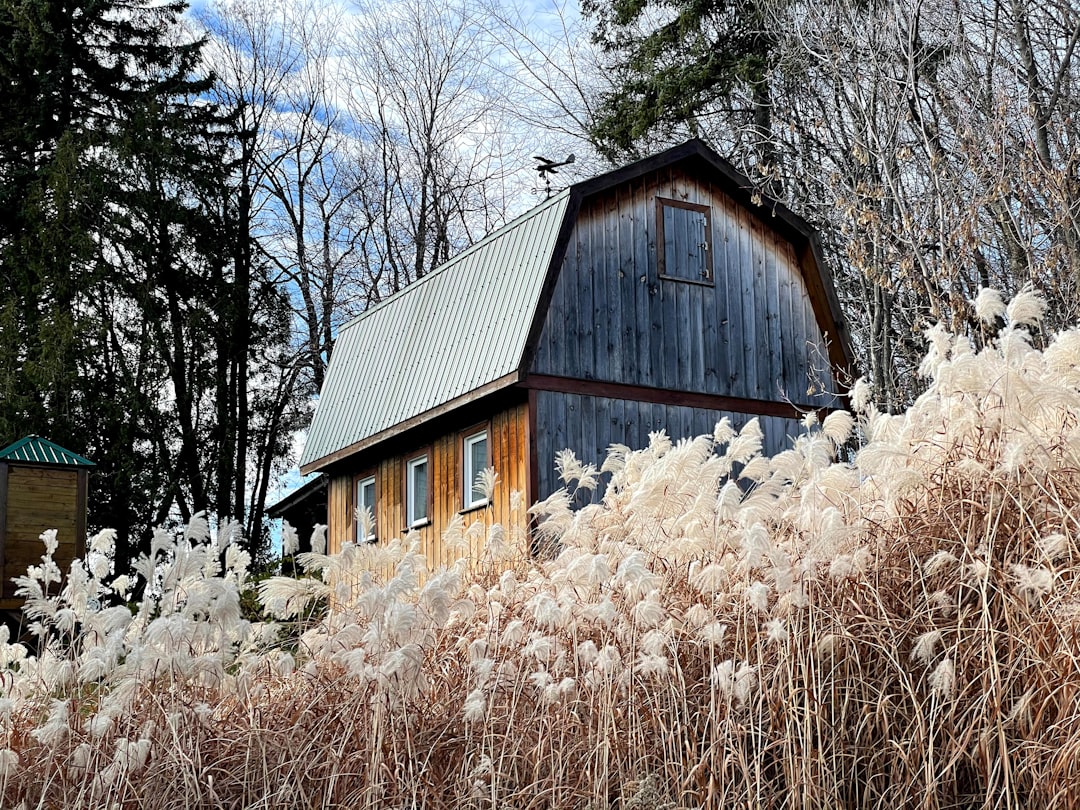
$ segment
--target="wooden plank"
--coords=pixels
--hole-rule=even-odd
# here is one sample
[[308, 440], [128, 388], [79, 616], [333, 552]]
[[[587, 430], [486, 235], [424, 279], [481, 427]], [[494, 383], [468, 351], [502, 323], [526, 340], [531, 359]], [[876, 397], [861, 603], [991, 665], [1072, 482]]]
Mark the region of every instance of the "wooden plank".
[[541, 446], [538, 407], [538, 392], [534, 390], [528, 390], [525, 445], [528, 449], [528, 461], [526, 499], [526, 506], [530, 506], [542, 497], [540, 486], [540, 452]]
[[610, 379], [608, 369], [609, 355], [606, 336], [610, 327], [610, 308], [606, 294], [607, 290], [606, 278], [614, 273], [619, 259], [620, 247], [618, 243], [618, 204], [615, 194], [604, 195], [603, 214], [598, 217], [591, 217], [588, 226], [588, 254], [592, 258], [581, 266], [580, 298], [582, 319], [588, 314], [589, 321], [585, 331], [586, 341], [578, 348], [588, 361], [589, 367], [585, 376], [594, 379]]
[[[711, 238], [713, 245], [713, 286], [701, 288], [700, 304], [697, 313], [697, 326], [692, 325], [691, 329], [700, 331], [701, 356], [699, 361], [702, 384], [701, 390], [708, 393], [727, 393], [722, 387], [722, 380], [726, 381], [726, 365], [723, 361], [720, 320], [724, 309], [721, 300], [726, 280], [717, 277], [716, 259], [717, 233], [713, 224]], [[714, 224], [718, 217], [712, 216]]]
[[87, 520], [88, 481], [89, 477], [86, 469], [79, 469], [77, 477], [75, 540], [75, 555], [81, 558], [86, 558]]
[[778, 324], [782, 348], [782, 371], [785, 395], [790, 397], [793, 391], [795, 398], [803, 399], [807, 397], [804, 377], [798, 372], [798, 358], [805, 355], [805, 347], [798, 344], [798, 331], [793, 323], [792, 292], [792, 274], [786, 258], [787, 242], [776, 238], [775, 245], [779, 293], [780, 298]]
[[[802, 392], [808, 392], [811, 380], [812, 348], [811, 333], [808, 329], [805, 285], [798, 271], [793, 252], [789, 245], [785, 253], [785, 262], [787, 266], [790, 280], [789, 289], [794, 348], [797, 365], [794, 372], [796, 376], [796, 385]], [[799, 399], [821, 405], [820, 394], [804, 393]]]
[[73, 510], [77, 500], [77, 480], [73, 479], [63, 487], [48, 487], [39, 485], [19, 486], [14, 480], [9, 484], [8, 505], [16, 504], [36, 506], [40, 505], [46, 507], [52, 503], [59, 502], [69, 505]]
[[768, 334], [766, 318], [767, 313], [765, 305], [765, 263], [761, 238], [762, 233], [755, 219], [748, 212], [744, 212], [747, 228], [748, 243], [747, 248], [751, 268], [750, 289], [751, 306], [748, 312], [748, 317], [754, 324], [755, 341], [753, 345], [754, 379], [753, 395], [759, 399], [770, 399], [769, 377]]
[[684, 380], [682, 364], [683, 341], [686, 337], [685, 320], [679, 317], [679, 293], [685, 291], [683, 283], [660, 279], [658, 283], [659, 293], [659, 305], [653, 318], [659, 316], [659, 321], [654, 321], [652, 338], [659, 347], [659, 358], [653, 362], [653, 375], [646, 383], [671, 388], [686, 388], [687, 384]]
[[380, 463], [377, 475], [383, 495], [379, 518], [383, 520], [383, 527], [380, 531], [380, 542], [388, 542], [404, 535], [404, 481], [405, 473], [402, 457], [398, 455], [389, 458]]
[[47, 530], [56, 528], [58, 540], [62, 543], [71, 543], [74, 548], [75, 542], [75, 519], [64, 522], [55, 520], [27, 521], [14, 524], [9, 523], [6, 543], [9, 547], [19, 542], [32, 542], [41, 546], [40, 535]]
[[58, 483], [71, 482], [76, 476], [76, 470], [69, 468], [65, 468], [30, 466], [25, 466], [9, 462], [9, 474], [12, 484], [18, 481], [20, 486], [33, 481], [50, 481]]
[[582, 344], [583, 330], [579, 311], [580, 303], [579, 296], [582, 277], [588, 267], [588, 253], [589, 247], [584, 229], [579, 225], [575, 230], [575, 245], [577, 249], [574, 258], [574, 263], [565, 269], [573, 272], [565, 272], [559, 280], [561, 312], [551, 314], [561, 320], [561, 328], [564, 336], [557, 350], [559, 358], [559, 367], [576, 376], [581, 376], [583, 367], [582, 356]]
[[744, 337], [745, 391], [747, 396], [759, 399], [759, 390], [756, 354], [759, 335], [759, 324], [754, 307], [754, 267], [753, 246], [746, 212], [737, 208], [738, 236], [738, 261], [740, 284], [739, 300], [742, 317], [742, 333]]
[[492, 416], [488, 440], [489, 462], [498, 475], [498, 481], [490, 503], [490, 517], [494, 523], [506, 524], [506, 517], [504, 507], [506, 491], [513, 486], [514, 475], [510, 453], [513, 442], [513, 423], [510, 412], [505, 411]]
[[554, 470], [554, 462], [555, 454], [566, 445], [565, 424], [565, 394], [540, 391], [537, 394], [537, 433], [538, 499], [542, 500], [560, 486]]
[[626, 284], [626, 265], [632, 254], [632, 247], [627, 251], [623, 246], [632, 246], [636, 236], [632, 199], [626, 189], [616, 189], [615, 194], [617, 214], [614, 218], [611, 231], [605, 236], [618, 247], [608, 253], [612, 260], [605, 265], [603, 283], [604, 295], [603, 304], [606, 311], [601, 311], [599, 306], [595, 307], [597, 312], [597, 323], [603, 325], [604, 341], [596, 347], [605, 354], [602, 367], [598, 364], [597, 379], [618, 381], [624, 378], [623, 361], [626, 350], [622, 336], [624, 327], [622, 289]]
[[[581, 446], [580, 450], [582, 461], [595, 464], [599, 468], [603, 453], [603, 447], [599, 447], [597, 432], [597, 422], [601, 417], [597, 410], [601, 408], [601, 399], [590, 397], [581, 397]], [[591, 501], [595, 499], [595, 493], [591, 493], [587, 499]]]
[[725, 307], [726, 325], [721, 322], [727, 336], [726, 349], [728, 360], [728, 383], [722, 391], [733, 396], [748, 397], [746, 349], [749, 339], [744, 326], [743, 307], [744, 269], [740, 260], [741, 256], [740, 247], [741, 243], [737, 212], [734, 202], [726, 197], [724, 220], [725, 244]]
[[345, 488], [351, 483], [351, 476], [339, 475], [331, 475], [328, 485], [328, 511], [327, 552], [334, 553], [340, 550], [344, 537], [353, 525], [353, 521], [347, 518], [347, 505], [346, 500], [350, 498]]
[[[415, 530], [418, 536], [422, 538], [422, 550], [425, 544], [429, 544], [432, 553], [425, 553], [430, 565], [434, 568], [445, 563], [444, 550], [440, 534], [437, 529], [445, 512], [448, 495], [445, 491], [447, 483], [445, 473], [445, 452], [442, 439], [438, 439], [427, 446], [426, 451], [428, 462], [427, 470], [428, 506], [428, 524]], [[407, 488], [410, 483], [406, 477], [405, 484]]]
[[576, 454], [580, 454], [581, 438], [581, 430], [580, 395], [570, 393], [566, 398], [566, 409], [565, 448], [571, 450]]
[[77, 511], [76, 491], [66, 493], [63, 499], [58, 498], [44, 499], [24, 498], [13, 492], [9, 492], [8, 507], [8, 518], [9, 522], [27, 518], [37, 519], [45, 517], [54, 518], [62, 518], [73, 522]]
[[650, 272], [648, 258], [653, 232], [642, 199], [642, 193], [638, 191], [639, 186], [635, 183], [627, 189], [627, 195], [624, 203], [630, 212], [633, 237], [629, 242], [628, 263], [621, 281], [620, 315], [623, 325], [622, 339], [618, 348], [624, 355], [622, 381], [641, 383], [647, 376], [648, 357], [646, 323], [642, 314], [646, 310], [643, 299], [647, 295]]
[[778, 271], [775, 247], [775, 234], [763, 229], [759, 235], [764, 269], [764, 319], [767, 336], [766, 345], [768, 354], [767, 367], [766, 388], [763, 393], [764, 398], [781, 398], [783, 393], [791, 393], [783, 377], [783, 355], [785, 354], [781, 339], [780, 328], [780, 297]]
[[678, 438], [689, 438], [693, 436], [693, 407], [678, 407], [678, 423], [679, 427]]
[[[639, 367], [633, 382], [644, 385], [652, 383], [659, 372], [660, 352], [658, 319], [653, 317], [653, 312], [658, 306], [659, 280], [657, 274], [656, 256], [657, 252], [655, 222], [649, 218], [645, 218], [649, 236], [647, 240], [635, 243], [635, 262], [638, 281], [635, 292], [635, 322], [637, 327]], [[645, 187], [641, 187], [635, 202], [635, 209], [643, 211], [648, 209]]]
[[[471, 428], [446, 437], [442, 443], [441, 451], [444, 457], [443, 472], [445, 483], [444, 495], [446, 507], [442, 510], [432, 528], [433, 540], [441, 546], [445, 545], [442, 540], [444, 532], [455, 515], [463, 510], [466, 487], [471, 490], [471, 482], [465, 481], [464, 456], [464, 436], [473, 432]], [[446, 552], [445, 564], [451, 564], [458, 553]], [[471, 512], [464, 517], [467, 526], [478, 516]], [[488, 448], [490, 452], [491, 429], [489, 420], [485, 427], [488, 433]], [[433, 494], [436, 499], [440, 496], [440, 490], [436, 489]]]
[[626, 444], [627, 419], [626, 414], [626, 401], [621, 399], [607, 399], [608, 405], [609, 420], [607, 432], [605, 436], [605, 455], [603, 460], [606, 460], [607, 449], [612, 444], [617, 443]]
[[680, 313], [680, 320], [685, 321], [688, 335], [687, 349], [688, 353], [687, 359], [688, 377], [696, 390], [708, 391], [705, 378], [704, 344], [705, 338], [704, 318], [705, 302], [712, 299], [713, 287], [704, 285], [682, 285], [686, 288], [687, 308], [686, 313]]

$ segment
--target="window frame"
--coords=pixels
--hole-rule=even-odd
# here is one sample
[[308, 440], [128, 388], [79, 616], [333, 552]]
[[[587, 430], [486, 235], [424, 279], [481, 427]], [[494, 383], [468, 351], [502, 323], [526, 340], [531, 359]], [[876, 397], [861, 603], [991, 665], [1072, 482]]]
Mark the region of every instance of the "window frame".
[[[432, 455], [429, 447], [406, 458], [405, 465], [405, 530], [417, 529], [431, 524], [432, 501], [431, 460]], [[425, 465], [425, 483], [424, 516], [414, 517], [416, 503], [413, 470], [422, 463]]]
[[[377, 543], [377, 505], [378, 501], [377, 482], [377, 477], [374, 470], [366, 470], [355, 475], [353, 480], [354, 514], [354, 536], [356, 544], [365, 543]], [[355, 516], [360, 507], [360, 501], [361, 487], [370, 482], [373, 486], [373, 501], [370, 505], [373, 521], [371, 535], [365, 538], [360, 538], [360, 520]]]
[[[663, 197], [658, 195], [655, 199], [656, 203], [656, 250], [658, 277], [662, 279], [706, 286], [715, 286], [715, 273], [711, 211], [711, 206]], [[664, 217], [664, 206], [703, 213], [705, 221], [705, 259], [707, 275], [701, 278], [692, 278], [667, 273], [667, 262]]]
[[471, 464], [471, 446], [480, 436], [484, 436], [485, 446], [485, 469], [491, 466], [491, 438], [490, 421], [474, 425], [460, 433], [460, 444], [462, 455], [461, 469], [462, 473], [461, 499], [462, 505], [462, 513], [488, 506], [491, 501], [487, 498], [482, 498], [472, 501], [473, 485], [479, 470], [470, 470]]

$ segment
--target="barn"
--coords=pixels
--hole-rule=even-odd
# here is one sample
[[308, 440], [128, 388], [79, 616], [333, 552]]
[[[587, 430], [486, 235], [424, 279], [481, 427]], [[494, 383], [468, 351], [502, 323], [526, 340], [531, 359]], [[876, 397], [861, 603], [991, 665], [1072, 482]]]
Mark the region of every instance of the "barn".
[[[431, 566], [451, 561], [441, 537], [453, 520], [508, 523], [513, 490], [531, 504], [561, 486], [554, 467], [555, 453], [569, 447], [584, 461], [602, 462], [611, 443], [644, 446], [651, 431], [664, 429], [674, 437], [710, 432], [722, 416], [738, 425], [759, 417], [771, 452], [784, 447], [806, 411], [834, 408], [853, 357], [833, 286], [811, 226], [784, 206], [760, 197], [750, 181], [698, 139], [611, 172], [570, 186], [493, 233], [409, 287], [350, 321], [340, 332], [301, 461], [301, 472], [326, 475], [329, 550], [348, 542], [379, 542], [415, 530]], [[493, 465], [500, 480], [489, 502], [476, 485], [477, 472]], [[360, 531], [355, 510], [370, 510], [375, 519], [371, 532]]]

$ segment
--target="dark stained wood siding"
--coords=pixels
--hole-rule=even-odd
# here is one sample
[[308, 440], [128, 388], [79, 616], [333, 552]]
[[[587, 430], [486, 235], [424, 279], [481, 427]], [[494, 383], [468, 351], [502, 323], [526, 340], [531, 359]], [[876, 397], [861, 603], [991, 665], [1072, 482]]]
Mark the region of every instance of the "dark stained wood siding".
[[[620, 443], [637, 450], [648, 445], [650, 432], [664, 430], [672, 440], [711, 433], [719, 420], [727, 416], [738, 430], [750, 420], [752, 415], [717, 410], [558, 392], [537, 391], [536, 419], [538, 475], [538, 499], [544, 498], [563, 485], [555, 470], [555, 455], [568, 447], [584, 462], [591, 462], [601, 468], [611, 444]], [[799, 420], [773, 416], [758, 416], [759, 422], [765, 434], [764, 451], [770, 455], [791, 447], [791, 439], [803, 432]]]
[[[507, 528], [516, 520], [524, 524], [525, 515], [511, 515], [511, 491], [522, 492], [524, 506], [528, 506], [528, 405], [524, 402], [494, 413], [488, 422], [463, 424], [428, 443], [407, 449], [378, 461], [373, 468], [339, 470], [330, 476], [328, 495], [328, 550], [337, 553], [345, 542], [356, 542], [356, 526], [354, 515], [357, 480], [374, 473], [376, 490], [376, 541], [383, 543], [405, 535], [405, 474], [407, 461], [425, 452], [428, 457], [431, 502], [429, 512], [430, 524], [416, 530], [421, 549], [432, 568], [453, 563], [458, 555], [445, 549], [443, 535], [455, 515], [461, 514], [467, 527], [478, 520], [488, 527], [496, 522]], [[499, 475], [492, 501], [488, 506], [463, 511], [463, 438], [487, 425], [489, 461]], [[482, 543], [469, 549], [475, 558], [482, 550]]]
[[[15, 585], [10, 578], [25, 574], [29, 565], [40, 565], [45, 548], [39, 536], [48, 529], [57, 529], [58, 547], [53, 559], [64, 573], [68, 570], [73, 559], [85, 553], [85, 507], [87, 476], [86, 471], [61, 466], [53, 467], [0, 463], [0, 476], [6, 479], [6, 486], [0, 488], [0, 495], [6, 495], [0, 503], [0, 520], [3, 524], [0, 539], [2, 543], [2, 598], [6, 607], [13, 606]], [[60, 586], [52, 585], [55, 592]]]
[[[653, 173], [588, 199], [582, 206], [565, 258], [530, 371], [534, 373], [820, 406], [836, 405], [834, 384], [822, 333], [817, 323], [794, 248], [762, 218], [736, 202], [715, 185], [674, 168]], [[658, 276], [656, 238], [657, 196], [710, 206], [714, 283], [690, 283]]]

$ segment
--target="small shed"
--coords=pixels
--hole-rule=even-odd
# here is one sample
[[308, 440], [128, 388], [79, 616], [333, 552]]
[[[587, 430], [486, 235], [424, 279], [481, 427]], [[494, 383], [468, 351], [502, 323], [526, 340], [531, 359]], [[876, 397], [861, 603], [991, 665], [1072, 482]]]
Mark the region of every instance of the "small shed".
[[2, 579], [0, 610], [11, 610], [21, 607], [21, 600], [15, 598], [13, 577], [24, 575], [29, 565], [38, 564], [45, 548], [38, 537], [47, 529], [56, 529], [59, 543], [54, 559], [62, 571], [67, 571], [72, 560], [85, 555], [88, 476], [93, 462], [46, 439], [30, 435], [0, 450], [0, 575]]

